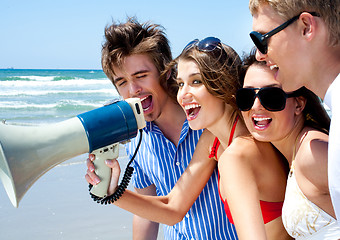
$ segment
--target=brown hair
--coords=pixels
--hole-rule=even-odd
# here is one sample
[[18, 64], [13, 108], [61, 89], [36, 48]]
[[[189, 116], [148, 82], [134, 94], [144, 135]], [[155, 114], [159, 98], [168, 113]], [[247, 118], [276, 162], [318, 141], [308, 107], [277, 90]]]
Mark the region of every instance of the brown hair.
[[340, 40], [340, 24], [339, 26], [340, 18], [340, 0], [250, 0], [249, 4], [249, 8], [252, 15], [256, 14], [261, 5], [265, 5], [267, 4], [285, 20], [287, 20], [295, 16], [304, 11], [314, 12], [318, 13], [325, 23], [328, 28], [329, 34], [329, 45], [334, 46], [338, 45]]
[[[327, 134], [328, 134], [330, 125], [330, 118], [325, 109], [322, 105], [320, 98], [311, 91], [305, 87], [301, 87], [301, 88], [295, 91], [296, 96], [303, 96], [306, 100], [306, 105], [303, 111], [304, 117], [305, 125], [316, 129]], [[255, 56], [256, 52], [256, 49], [252, 49], [251, 53], [247, 56], [244, 57], [241, 70], [240, 85], [243, 86], [244, 82], [244, 78], [246, 73], [250, 66], [255, 65], [262, 66], [266, 67], [266, 63], [262, 61], [257, 61]]]
[[[148, 22], [141, 24], [134, 18], [130, 18], [124, 23], [115, 23], [105, 28], [105, 41], [102, 46], [102, 67], [104, 72], [110, 80], [114, 83], [114, 74], [113, 66], [122, 67], [125, 57], [135, 54], [144, 54], [148, 55], [155, 65], [159, 73], [163, 72], [167, 64], [172, 60], [172, 56], [168, 40], [166, 37], [162, 26], [156, 24], [152, 24]], [[167, 80], [168, 75], [164, 75], [160, 79], [160, 84], [169, 94], [172, 98], [176, 99], [175, 94], [168, 91]]]
[[[192, 47], [183, 51], [168, 67], [173, 69], [177, 74], [177, 66], [179, 59], [183, 60], [194, 61], [198, 66], [202, 77], [202, 81], [209, 93], [225, 102], [233, 107], [234, 111], [231, 115], [231, 120], [237, 115], [241, 116], [236, 103], [236, 91], [240, 87], [238, 79], [239, 77], [239, 69], [241, 65], [241, 59], [235, 50], [229, 46], [221, 43], [215, 50], [208, 52], [201, 51], [196, 47]], [[173, 81], [171, 82], [172, 88], [178, 90], [177, 83]]]

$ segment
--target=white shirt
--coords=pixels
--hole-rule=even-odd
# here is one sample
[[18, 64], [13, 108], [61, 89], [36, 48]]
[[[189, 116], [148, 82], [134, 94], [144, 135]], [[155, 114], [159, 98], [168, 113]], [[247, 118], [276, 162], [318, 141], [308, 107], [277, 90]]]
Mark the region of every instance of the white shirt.
[[332, 115], [331, 119], [331, 123], [329, 135], [328, 160], [328, 177], [330, 193], [333, 206], [336, 216], [338, 224], [340, 225], [340, 73], [330, 86], [327, 91], [324, 99], [324, 103], [330, 108]]

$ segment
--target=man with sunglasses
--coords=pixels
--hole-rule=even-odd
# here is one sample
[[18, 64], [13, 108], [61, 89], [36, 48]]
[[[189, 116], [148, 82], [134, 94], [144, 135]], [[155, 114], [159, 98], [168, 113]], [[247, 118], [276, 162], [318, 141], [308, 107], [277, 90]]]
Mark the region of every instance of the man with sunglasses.
[[[176, 99], [177, 89], [167, 85], [167, 81], [174, 74], [159, 75], [165, 69], [165, 65], [171, 61], [171, 53], [169, 45], [161, 26], [153, 24], [140, 24], [134, 19], [130, 19], [125, 23], [113, 24], [105, 29], [105, 41], [102, 51], [102, 64], [104, 72], [112, 82], [121, 96], [125, 98], [137, 97], [141, 99], [143, 110], [147, 125], [143, 130], [142, 142], [134, 161], [134, 173], [133, 178], [136, 192], [146, 195], [154, 195], [163, 196], [168, 194], [189, 164], [197, 142], [202, 132], [190, 129], [184, 112]], [[172, 240], [177, 239], [237, 239], [235, 228], [228, 221], [218, 194], [218, 174], [216, 169], [200, 195], [182, 221], [172, 226], [163, 225], [164, 239]], [[133, 226], [133, 239], [157, 239], [158, 224], [134, 215]], [[94, 165], [88, 159], [88, 171], [86, 177], [87, 181], [93, 185], [101, 180], [94, 174]], [[139, 135], [125, 146], [130, 159], [138, 143]]]
[[250, 0], [249, 8], [253, 17], [253, 31], [249, 34], [257, 48], [256, 58], [260, 61], [265, 61], [270, 67], [276, 71], [275, 78], [281, 82], [285, 91], [290, 92], [304, 86], [316, 93], [330, 108], [332, 113], [332, 117], [329, 138], [328, 159], [329, 187], [332, 201], [339, 224], [340, 224], [340, 103], [340, 16], [340, 0], [315, 0], [311, 1], [301, 0], [290, 0], [286, 1], [276, 0]]

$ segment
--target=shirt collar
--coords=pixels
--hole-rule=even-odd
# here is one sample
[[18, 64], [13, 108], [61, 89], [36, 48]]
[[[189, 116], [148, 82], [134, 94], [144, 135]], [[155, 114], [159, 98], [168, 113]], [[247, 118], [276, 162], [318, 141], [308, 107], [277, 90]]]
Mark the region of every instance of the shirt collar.
[[[152, 132], [160, 134], [163, 134], [161, 130], [159, 128], [156, 123], [152, 122], [146, 122], [146, 128], [145, 126], [144, 131], [148, 133], [148, 132]], [[179, 143], [180, 144], [185, 139], [189, 132], [189, 131], [193, 131], [190, 128], [187, 120], [185, 120], [182, 127], [181, 132]]]

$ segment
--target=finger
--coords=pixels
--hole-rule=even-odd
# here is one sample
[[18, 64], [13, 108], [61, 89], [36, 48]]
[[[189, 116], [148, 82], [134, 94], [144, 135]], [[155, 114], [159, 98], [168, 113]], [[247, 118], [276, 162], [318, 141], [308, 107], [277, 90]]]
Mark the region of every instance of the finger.
[[96, 185], [94, 181], [92, 179], [87, 173], [85, 176], [86, 181], [90, 184], [92, 185]]
[[87, 170], [87, 174], [86, 175], [92, 180], [90, 180], [92, 185], [96, 185], [100, 182], [100, 178], [96, 175], [96, 173], [89, 170]]
[[90, 153], [89, 155], [89, 159], [92, 161], [96, 160], [95, 159], [95, 154]]
[[94, 172], [95, 170], [95, 168], [93, 163], [91, 159], [89, 157], [86, 162], [87, 167], [89, 171]]
[[113, 160], [107, 160], [106, 163], [108, 166], [112, 168], [111, 177], [110, 183], [108, 191], [109, 195], [113, 194], [117, 188], [118, 187], [118, 183], [120, 174], [121, 171], [120, 166], [117, 160], [115, 159]]

